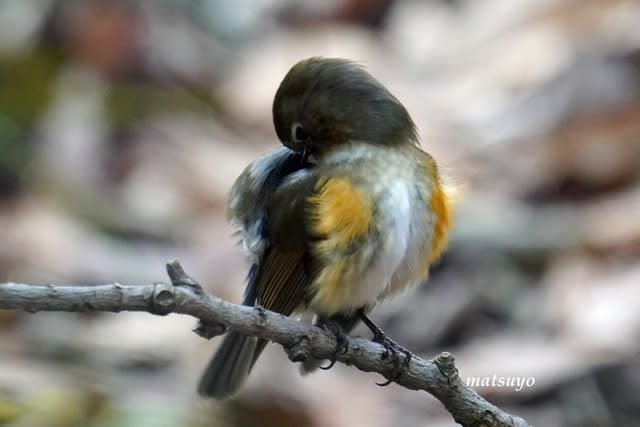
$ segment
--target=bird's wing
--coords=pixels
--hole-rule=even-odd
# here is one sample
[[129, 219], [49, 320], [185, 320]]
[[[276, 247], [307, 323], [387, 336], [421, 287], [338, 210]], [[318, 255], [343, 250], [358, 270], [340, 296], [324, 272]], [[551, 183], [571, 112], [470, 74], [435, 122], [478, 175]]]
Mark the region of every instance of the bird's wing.
[[[316, 179], [310, 170], [300, 170], [284, 181], [269, 198], [266, 210], [263, 231], [267, 245], [256, 265], [256, 274], [249, 283], [248, 291], [256, 295], [256, 303], [264, 308], [289, 316], [308, 299], [308, 292], [314, 276], [309, 249], [309, 243], [304, 220], [308, 197], [313, 193]], [[251, 365], [253, 365], [266, 345], [267, 340], [258, 340]], [[291, 178], [296, 176], [295, 183]]]
[[[350, 303], [359, 292], [358, 285], [361, 273], [370, 265], [376, 250], [368, 242], [373, 239], [375, 201], [370, 198], [360, 183], [353, 180], [346, 171], [298, 165], [299, 158], [281, 150], [268, 156], [269, 161], [257, 160], [238, 180], [245, 180], [244, 193], [234, 184], [230, 210], [233, 218], [242, 225], [243, 237], [256, 265], [247, 289], [247, 295], [254, 297], [244, 303], [259, 305], [267, 309], [288, 315], [302, 305], [311, 302], [325, 314], [335, 313]], [[246, 191], [247, 183], [258, 190]], [[371, 247], [371, 251], [358, 250]], [[255, 180], [259, 175], [261, 183]]]
[[289, 315], [304, 302], [314, 275], [313, 263], [310, 251], [310, 240], [305, 221], [310, 197], [315, 193], [316, 175], [312, 169], [303, 169], [288, 176], [281, 184], [270, 198], [267, 210], [265, 231], [269, 244], [260, 263], [257, 281], [257, 303], [267, 309]]
[[229, 216], [232, 223], [238, 226], [244, 244], [253, 264], [249, 275], [244, 304], [249, 305], [257, 304], [267, 309], [289, 315], [303, 302], [311, 277], [306, 260], [309, 254], [304, 222], [306, 201], [313, 192], [316, 179], [312, 165], [304, 162], [302, 156], [284, 147], [280, 147], [264, 155], [249, 165], [236, 181], [232, 188], [229, 199]]
[[355, 310], [366, 304], [361, 301], [363, 273], [370, 267], [377, 251], [374, 214], [376, 201], [365, 190], [361, 183], [339, 170], [329, 170], [325, 167], [296, 173], [276, 191], [273, 199], [274, 205], [269, 211], [269, 236], [272, 245], [265, 260], [264, 277], [258, 288], [258, 302], [271, 310], [275, 303], [281, 309], [293, 310], [303, 301], [320, 314], [332, 315], [346, 308]]
[[266, 228], [269, 202], [284, 179], [289, 175], [301, 169], [308, 168], [309, 164], [303, 164], [301, 155], [297, 154], [285, 147], [280, 147], [265, 154], [250, 164], [235, 181], [229, 195], [228, 214], [231, 224], [238, 228], [241, 238], [253, 262], [259, 262], [264, 256], [264, 251], [267, 245]]

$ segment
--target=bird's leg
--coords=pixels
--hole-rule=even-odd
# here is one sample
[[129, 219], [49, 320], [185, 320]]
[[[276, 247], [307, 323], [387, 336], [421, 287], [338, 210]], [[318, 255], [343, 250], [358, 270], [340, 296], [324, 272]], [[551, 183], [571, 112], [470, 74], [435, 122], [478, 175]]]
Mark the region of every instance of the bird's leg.
[[329, 361], [330, 362], [328, 366], [321, 366], [318, 368], [325, 370], [331, 369], [335, 364], [339, 355], [346, 353], [348, 350], [348, 337], [344, 331], [342, 326], [338, 320], [330, 318], [326, 319], [321, 319], [318, 323], [319, 326], [335, 335], [336, 341], [336, 345], [335, 350]]
[[[413, 355], [410, 351], [401, 346], [392, 340], [365, 314], [364, 310], [360, 309], [357, 313], [364, 324], [370, 329], [373, 334], [373, 341], [381, 344], [385, 349], [384, 358], [390, 356], [393, 366], [392, 377], [384, 383], [376, 383], [382, 387], [388, 385], [393, 381], [400, 377], [402, 368], [408, 367]], [[404, 354], [404, 358], [401, 363], [400, 353]]]

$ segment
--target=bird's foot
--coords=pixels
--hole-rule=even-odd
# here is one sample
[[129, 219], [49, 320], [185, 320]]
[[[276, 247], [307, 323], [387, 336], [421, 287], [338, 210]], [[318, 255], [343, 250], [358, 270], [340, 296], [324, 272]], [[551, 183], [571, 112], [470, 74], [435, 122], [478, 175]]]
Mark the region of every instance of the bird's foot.
[[413, 356], [413, 355], [410, 351], [401, 346], [387, 336], [380, 330], [380, 334], [374, 334], [373, 341], [382, 344], [386, 351], [383, 354], [383, 358], [389, 358], [393, 366], [392, 373], [388, 380], [383, 383], [375, 383], [380, 386], [386, 386], [401, 377], [403, 369], [407, 369]]
[[402, 373], [402, 371], [408, 367], [413, 356], [411, 352], [398, 344], [387, 336], [382, 329], [367, 317], [363, 310], [359, 310], [360, 317], [363, 322], [373, 333], [373, 341], [382, 345], [385, 350], [382, 356], [385, 359], [389, 358], [393, 368], [390, 377], [385, 383], [375, 383], [380, 386], [386, 386], [400, 377]]
[[332, 320], [328, 320], [320, 326], [335, 335], [336, 341], [336, 346], [333, 354], [329, 360], [329, 365], [325, 366], [320, 366], [319, 368], [324, 370], [328, 370], [332, 368], [335, 364], [339, 356], [346, 353], [349, 347], [348, 336], [347, 336], [338, 322]]

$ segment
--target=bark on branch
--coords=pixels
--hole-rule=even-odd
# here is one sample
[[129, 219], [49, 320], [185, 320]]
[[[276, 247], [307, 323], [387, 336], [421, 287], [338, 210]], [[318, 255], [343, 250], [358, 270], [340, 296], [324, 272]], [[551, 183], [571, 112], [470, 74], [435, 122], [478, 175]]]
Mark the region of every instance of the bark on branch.
[[[263, 309], [232, 304], [203, 291], [196, 281], [186, 274], [178, 262], [167, 263], [167, 271], [171, 280], [170, 284], [160, 283], [151, 285], [127, 286], [116, 283], [94, 286], [50, 285], [31, 285], [15, 283], [0, 283], [0, 309], [21, 309], [31, 313], [42, 311], [64, 311], [75, 312], [98, 311], [114, 312], [127, 311], [143, 311], [158, 315], [179, 313], [199, 318], [204, 326], [195, 331], [201, 335], [211, 337], [229, 330], [270, 340], [282, 345], [292, 361], [301, 361], [308, 357], [327, 358], [333, 355], [336, 344], [334, 335], [323, 329]], [[460, 380], [451, 353], [443, 353], [430, 360], [413, 357], [408, 366], [394, 382], [409, 389], [426, 391], [441, 401], [457, 423], [470, 427], [529, 427], [528, 423], [523, 419], [508, 414], [484, 399]], [[393, 366], [385, 356], [385, 349], [380, 345], [361, 337], [349, 337], [348, 348], [344, 354], [338, 355], [338, 361], [368, 372], [376, 372], [388, 378], [393, 374]]]

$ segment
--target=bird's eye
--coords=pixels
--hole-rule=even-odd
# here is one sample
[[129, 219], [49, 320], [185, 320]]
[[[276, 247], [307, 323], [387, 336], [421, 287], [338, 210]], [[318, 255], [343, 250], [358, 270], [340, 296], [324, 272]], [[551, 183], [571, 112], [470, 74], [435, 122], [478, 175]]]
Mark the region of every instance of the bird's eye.
[[309, 134], [305, 131], [300, 123], [297, 122], [292, 125], [291, 133], [292, 137], [292, 141], [298, 143], [302, 143], [306, 141], [309, 137]]

